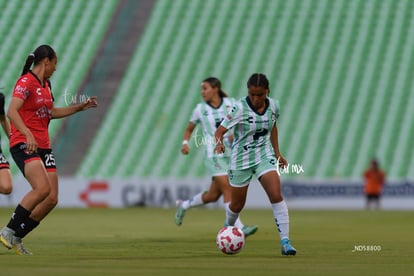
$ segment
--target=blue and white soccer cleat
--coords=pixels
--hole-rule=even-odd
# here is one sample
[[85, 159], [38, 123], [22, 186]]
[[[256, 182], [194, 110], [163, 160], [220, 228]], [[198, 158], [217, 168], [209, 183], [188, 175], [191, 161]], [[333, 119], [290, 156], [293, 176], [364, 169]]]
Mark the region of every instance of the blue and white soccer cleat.
[[296, 255], [296, 250], [291, 244], [289, 239], [285, 239], [281, 240], [281, 251], [282, 255], [288, 256], [289, 255]]
[[246, 237], [247, 237], [256, 233], [258, 229], [258, 226], [254, 225], [252, 226], [248, 226], [246, 225], [241, 229], [245, 236]]

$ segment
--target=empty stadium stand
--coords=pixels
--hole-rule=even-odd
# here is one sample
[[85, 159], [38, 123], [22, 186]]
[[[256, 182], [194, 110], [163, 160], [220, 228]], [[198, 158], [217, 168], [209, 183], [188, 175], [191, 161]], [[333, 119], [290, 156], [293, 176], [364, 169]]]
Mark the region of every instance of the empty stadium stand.
[[281, 149], [290, 162], [303, 165], [305, 172], [300, 175], [289, 174], [283, 177], [326, 178], [358, 178], [371, 157], [378, 157], [391, 178], [413, 177], [413, 120], [407, 108], [413, 103], [412, 86], [413, 61], [412, 52], [414, 41], [408, 33], [413, 30], [413, 1], [299, 1], [235, 1], [183, 1], [157, 1], [144, 34], [137, 48], [108, 113], [77, 175], [91, 177], [181, 177], [205, 175], [202, 156], [203, 151], [192, 144], [192, 153], [188, 156], [180, 156], [181, 137], [192, 109], [200, 101], [199, 84], [203, 78], [213, 75], [222, 79], [225, 90], [238, 99], [246, 94], [245, 82], [251, 73], [258, 71], [267, 73], [271, 82], [271, 96], [281, 101], [281, 113], [279, 128]]
[[[2, 55], [0, 59], [0, 85], [6, 95], [6, 106], [9, 102], [15, 81], [19, 77], [27, 55], [41, 44], [50, 44], [57, 52], [59, 59], [56, 73], [52, 78], [52, 85], [56, 106], [64, 106], [76, 101], [76, 96], [79, 92], [80, 85], [90, 65], [111, 17], [117, 1], [113, 0], [105, 1], [94, 0], [88, 1], [76, 1], [68, 0], [56, 1], [52, 0], [34, 1], [10, 1], [0, 0], [0, 35], [1, 39], [0, 48]], [[63, 120], [51, 121], [50, 133], [53, 140]], [[2, 148], [8, 149], [8, 139], [2, 138]], [[15, 166], [11, 166], [13, 174], [18, 171]], [[3, 151], [8, 155], [8, 150]]]

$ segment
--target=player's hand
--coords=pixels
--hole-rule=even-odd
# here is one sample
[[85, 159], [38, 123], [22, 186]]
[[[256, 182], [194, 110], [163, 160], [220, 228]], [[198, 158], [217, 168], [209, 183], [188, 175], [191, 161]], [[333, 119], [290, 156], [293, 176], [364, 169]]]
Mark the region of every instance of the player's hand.
[[97, 97], [95, 96], [91, 96], [93, 97], [89, 97], [86, 101], [82, 103], [81, 107], [81, 111], [83, 111], [90, 108], [96, 108], [98, 106]]
[[188, 144], [184, 144], [183, 146], [182, 144], [181, 153], [185, 155], [186, 155], [188, 154], [190, 150]]
[[278, 159], [279, 167], [284, 168], [288, 166], [288, 161], [281, 155], [279, 155], [277, 159]]
[[27, 150], [29, 154], [34, 153], [36, 153], [38, 148], [38, 145], [36, 141], [31, 133], [30, 133], [26, 136]]
[[225, 147], [222, 143], [218, 143], [215, 148], [214, 151], [214, 153], [219, 154], [221, 154], [225, 152]]

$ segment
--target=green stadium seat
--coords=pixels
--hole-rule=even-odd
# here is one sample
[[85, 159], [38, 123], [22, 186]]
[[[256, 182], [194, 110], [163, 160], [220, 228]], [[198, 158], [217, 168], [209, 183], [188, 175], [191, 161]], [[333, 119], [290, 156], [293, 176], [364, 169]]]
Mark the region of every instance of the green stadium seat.
[[[52, 80], [56, 107], [66, 105], [64, 93], [67, 88], [72, 94], [77, 92], [91, 64], [97, 48], [101, 41], [111, 17], [117, 4], [117, 0], [105, 1], [94, 0], [90, 1], [78, 1], [66, 0], [56, 1], [52, 0], [36, 1], [24, 1], [20, 0], [12, 1], [0, 0], [0, 4], [2, 11], [0, 30], [1, 38], [5, 38], [0, 46], [1, 53], [6, 53], [0, 60], [0, 66], [1, 74], [0, 79], [6, 95], [6, 104], [9, 100], [14, 84], [20, 73], [27, 55], [37, 46], [41, 44], [50, 44], [57, 51], [59, 58], [57, 71]], [[53, 142], [63, 120], [56, 120], [51, 123], [49, 131]], [[8, 148], [7, 139], [2, 139], [2, 149]], [[12, 173], [15, 174], [18, 170], [12, 165]], [[8, 157], [9, 150], [3, 150]]]
[[302, 164], [306, 172], [300, 176], [290, 174], [282, 177], [329, 178], [359, 178], [369, 159], [375, 155], [386, 164], [386, 172], [394, 178], [413, 177], [414, 160], [413, 156], [414, 124], [408, 108], [413, 105], [412, 89], [414, 81], [409, 77], [414, 71], [412, 49], [414, 40], [409, 34], [414, 21], [412, 17], [413, 1], [333, 1], [327, 0], [311, 1], [291, 0], [260, 1], [179, 0], [175, 1], [157, 1], [127, 71], [115, 96], [114, 101], [77, 173], [78, 176], [127, 178], [132, 177], [199, 177], [207, 175], [203, 163], [203, 149], [195, 147], [194, 140], [190, 143], [192, 150], [190, 156], [181, 156], [180, 151], [182, 135], [192, 110], [200, 100], [199, 83], [204, 77], [217, 76], [222, 80], [225, 91], [237, 99], [246, 95], [245, 82], [252, 72], [261, 71], [267, 74], [271, 83], [271, 96], [280, 100], [279, 140], [282, 152], [290, 162]]

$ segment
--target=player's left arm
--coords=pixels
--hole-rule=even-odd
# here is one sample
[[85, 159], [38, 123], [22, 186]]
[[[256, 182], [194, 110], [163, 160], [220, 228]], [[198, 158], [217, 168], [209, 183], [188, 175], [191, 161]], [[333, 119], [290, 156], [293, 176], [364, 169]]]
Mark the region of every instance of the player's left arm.
[[78, 112], [86, 110], [90, 108], [95, 108], [98, 106], [97, 97], [93, 96], [88, 98], [85, 102], [78, 104], [66, 107], [53, 107], [51, 111], [52, 119], [56, 119], [66, 117]]
[[278, 136], [278, 131], [277, 126], [275, 123], [272, 129], [270, 136], [270, 140], [272, 145], [277, 159], [278, 159], [279, 165], [279, 166], [284, 167], [286, 167], [288, 164], [287, 160], [282, 156], [279, 149]]

